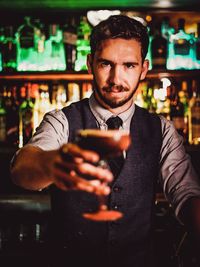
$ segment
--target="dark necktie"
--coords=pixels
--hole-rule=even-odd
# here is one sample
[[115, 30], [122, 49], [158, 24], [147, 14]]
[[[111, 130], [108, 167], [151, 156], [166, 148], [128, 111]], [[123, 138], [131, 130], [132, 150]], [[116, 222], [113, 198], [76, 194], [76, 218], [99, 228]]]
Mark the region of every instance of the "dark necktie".
[[[110, 168], [114, 176], [115, 179], [119, 174], [124, 162], [124, 159], [123, 155], [120, 155], [120, 156], [109, 159], [108, 162]], [[108, 129], [119, 129], [120, 126], [122, 126], [122, 119], [117, 116], [115, 117], [110, 117], [106, 122]]]

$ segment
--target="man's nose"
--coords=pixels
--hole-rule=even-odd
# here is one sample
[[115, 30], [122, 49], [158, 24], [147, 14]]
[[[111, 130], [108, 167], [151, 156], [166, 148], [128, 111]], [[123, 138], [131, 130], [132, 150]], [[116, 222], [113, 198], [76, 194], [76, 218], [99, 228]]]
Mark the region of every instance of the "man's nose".
[[116, 66], [112, 68], [110, 72], [109, 81], [111, 83], [116, 85], [120, 85], [121, 83], [122, 72], [120, 68], [121, 67]]

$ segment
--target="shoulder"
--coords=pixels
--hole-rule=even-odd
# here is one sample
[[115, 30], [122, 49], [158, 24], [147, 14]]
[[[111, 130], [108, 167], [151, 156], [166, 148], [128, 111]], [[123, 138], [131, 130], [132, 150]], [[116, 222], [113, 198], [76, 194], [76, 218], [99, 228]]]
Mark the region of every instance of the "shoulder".
[[66, 117], [64, 113], [63, 114], [63, 110], [53, 110], [49, 112], [47, 112], [44, 116], [43, 122], [44, 121], [50, 122], [53, 121], [57, 121], [62, 123], [66, 121]]
[[158, 115], [159, 118], [161, 122], [162, 133], [163, 135], [168, 133], [172, 133], [176, 132], [176, 130], [172, 121], [167, 119], [163, 116], [162, 115]]
[[81, 100], [73, 103], [68, 106], [64, 107], [62, 110], [62, 111], [65, 115], [76, 110], [77, 111], [81, 111], [83, 107], [89, 107], [89, 99], [87, 98], [85, 98]]

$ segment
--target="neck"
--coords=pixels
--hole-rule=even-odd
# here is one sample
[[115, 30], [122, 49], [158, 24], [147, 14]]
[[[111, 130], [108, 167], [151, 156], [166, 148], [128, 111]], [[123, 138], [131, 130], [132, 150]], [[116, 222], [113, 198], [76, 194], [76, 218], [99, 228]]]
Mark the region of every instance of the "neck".
[[95, 98], [100, 105], [108, 110], [112, 113], [116, 115], [117, 115], [124, 112], [130, 108], [133, 102], [133, 98], [132, 98], [127, 102], [121, 106], [114, 108], [111, 107], [105, 103], [99, 98], [98, 94], [94, 93], [96, 94], [94, 94]]

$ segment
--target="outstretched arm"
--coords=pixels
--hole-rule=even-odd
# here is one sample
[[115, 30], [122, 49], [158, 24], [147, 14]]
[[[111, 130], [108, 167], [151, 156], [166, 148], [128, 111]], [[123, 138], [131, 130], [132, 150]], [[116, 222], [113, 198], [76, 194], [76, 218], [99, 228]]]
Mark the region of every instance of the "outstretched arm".
[[[45, 151], [32, 145], [28, 145], [20, 150], [13, 163], [11, 170], [12, 179], [14, 183], [26, 189], [33, 190], [40, 190], [47, 187], [52, 184], [54, 184], [59, 188], [63, 190], [84, 190], [89, 192], [93, 192], [97, 194], [107, 194], [111, 191], [108, 186], [102, 185], [101, 180], [109, 182], [112, 181], [112, 175], [110, 171], [101, 168], [94, 165], [99, 159], [99, 156], [95, 152], [84, 150], [73, 144], [64, 144], [60, 149], [55, 150]], [[84, 176], [92, 178], [88, 180]]]

